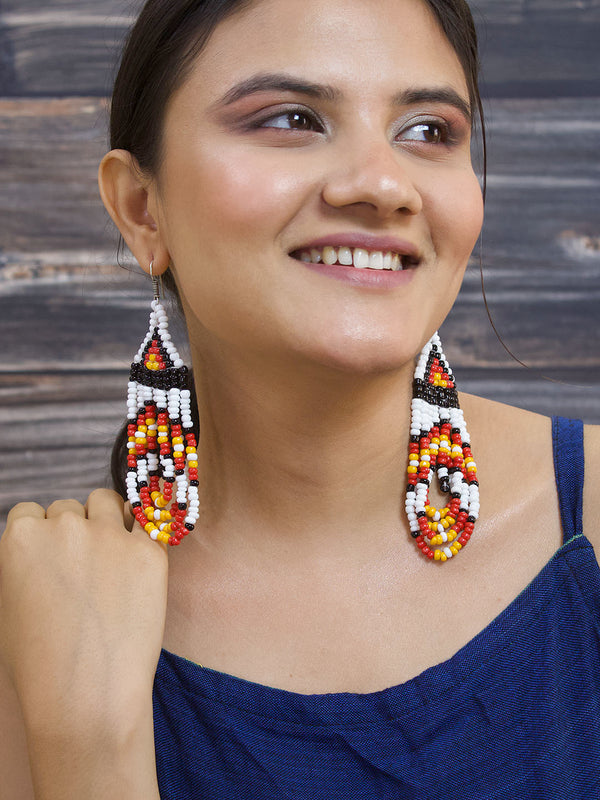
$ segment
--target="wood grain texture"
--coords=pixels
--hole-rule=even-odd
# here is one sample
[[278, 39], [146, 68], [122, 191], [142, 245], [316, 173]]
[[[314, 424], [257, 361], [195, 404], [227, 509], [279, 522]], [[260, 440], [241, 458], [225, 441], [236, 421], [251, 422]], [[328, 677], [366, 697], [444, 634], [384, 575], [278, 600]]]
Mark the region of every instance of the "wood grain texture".
[[0, 40], [4, 46], [6, 69], [0, 76], [0, 93], [6, 96], [66, 96], [88, 95], [105, 96], [109, 94], [121, 47], [133, 18], [127, 4], [106, 4], [102, 2], [95, 4], [28, 4], [28, 8], [2, 1], [0, 8]]
[[[0, 94], [7, 96], [55, 96], [78, 95], [103, 96], [108, 94], [118, 60], [120, 48], [139, 3], [102, 0], [97, 3], [53, 2], [5, 0], [0, 4], [0, 40], [3, 44], [5, 62], [4, 79], [0, 85]], [[599, 94], [598, 75], [590, 61], [590, 54], [595, 54], [600, 36], [600, 7], [595, 0], [485, 1], [472, 3], [479, 30], [484, 67], [484, 88], [489, 96], [583, 96]]]
[[0, 0], [0, 14], [5, 17], [9, 16], [13, 18], [17, 15], [27, 14], [54, 13], [66, 13], [71, 15], [78, 13], [107, 17], [113, 16], [134, 18], [137, 11], [142, 6], [142, 0]]
[[584, 22], [597, 22], [600, 18], [600, 0], [468, 0], [477, 22], [483, 19], [493, 22], [516, 24], [536, 19], [571, 18]]
[[[110, 448], [122, 415], [122, 398], [123, 375], [109, 373], [69, 373], [49, 371], [23, 374], [0, 374], [0, 399], [3, 421], [0, 443], [0, 523], [13, 503], [33, 499], [44, 504], [61, 497], [74, 497], [83, 501], [92, 488], [108, 485], [107, 472]], [[97, 388], [97, 398], [93, 393], [94, 384]]]
[[0, 174], [2, 178], [0, 248], [5, 253], [36, 252], [71, 250], [105, 250], [113, 245], [107, 231], [107, 217], [100, 202], [96, 178], [99, 161], [107, 148], [107, 105], [105, 100], [90, 98], [63, 98], [34, 100], [28, 99], [0, 100]]

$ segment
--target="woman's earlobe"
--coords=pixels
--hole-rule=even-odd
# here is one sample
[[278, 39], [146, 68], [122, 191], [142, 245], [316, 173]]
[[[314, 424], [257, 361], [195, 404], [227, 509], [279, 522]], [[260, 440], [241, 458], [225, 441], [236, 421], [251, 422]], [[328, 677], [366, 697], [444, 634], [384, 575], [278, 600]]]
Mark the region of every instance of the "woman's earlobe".
[[159, 228], [157, 221], [150, 212], [148, 206], [152, 183], [146, 180], [134, 157], [128, 151], [116, 149], [106, 154], [100, 164], [98, 175], [100, 195], [107, 211], [122, 235], [127, 245], [143, 268], [147, 270], [149, 262], [154, 260], [155, 273], [160, 274], [168, 268], [170, 257]]

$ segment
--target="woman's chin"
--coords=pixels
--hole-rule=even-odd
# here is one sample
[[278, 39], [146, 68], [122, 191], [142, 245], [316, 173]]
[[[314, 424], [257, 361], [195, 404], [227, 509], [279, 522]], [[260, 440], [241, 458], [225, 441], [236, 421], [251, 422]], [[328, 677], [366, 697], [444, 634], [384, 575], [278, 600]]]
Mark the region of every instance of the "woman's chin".
[[387, 344], [380, 342], [348, 341], [341, 346], [332, 347], [331, 343], [304, 353], [306, 360], [317, 366], [339, 373], [366, 377], [370, 375], [375, 376], [385, 373], [404, 370], [409, 366], [413, 371], [415, 354], [419, 350], [418, 342], [413, 349], [407, 346], [406, 341], [401, 347], [397, 343]]

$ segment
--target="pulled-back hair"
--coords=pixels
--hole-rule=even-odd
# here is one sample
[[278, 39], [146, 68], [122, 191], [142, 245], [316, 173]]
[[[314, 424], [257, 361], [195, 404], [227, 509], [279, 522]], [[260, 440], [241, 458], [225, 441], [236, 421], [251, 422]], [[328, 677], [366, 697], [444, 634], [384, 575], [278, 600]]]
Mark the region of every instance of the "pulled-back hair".
[[[141, 169], [150, 175], [156, 175], [161, 164], [164, 116], [170, 98], [185, 80], [195, 61], [219, 23], [250, 5], [257, 0], [147, 0], [127, 38], [112, 95], [110, 122], [110, 148], [127, 150], [134, 156]], [[483, 141], [483, 161], [484, 177], [486, 156], [483, 110], [478, 84], [480, 66], [476, 28], [468, 3], [464, 0], [421, 0], [430, 9], [460, 61], [467, 83], [473, 119], [480, 122]], [[126, 422], [119, 434], [112, 453], [111, 472], [115, 489], [125, 498], [127, 426]], [[164, 286], [176, 295], [175, 281], [169, 269], [162, 278]], [[195, 403], [192, 410], [197, 424], [197, 410]], [[193, 399], [195, 395], [190, 372], [190, 380]]]

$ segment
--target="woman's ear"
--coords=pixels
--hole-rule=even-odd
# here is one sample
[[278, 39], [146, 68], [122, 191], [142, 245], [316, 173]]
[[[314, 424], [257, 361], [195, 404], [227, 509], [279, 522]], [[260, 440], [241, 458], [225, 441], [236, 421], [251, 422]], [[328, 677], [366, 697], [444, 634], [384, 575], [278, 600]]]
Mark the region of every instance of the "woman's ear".
[[163, 236], [156, 221], [148, 210], [149, 194], [155, 188], [144, 177], [134, 157], [127, 150], [111, 150], [103, 158], [99, 168], [98, 179], [101, 198], [108, 212], [121, 233], [125, 241], [142, 268], [147, 271], [152, 261], [154, 275], [161, 275], [170, 265], [170, 256]]

